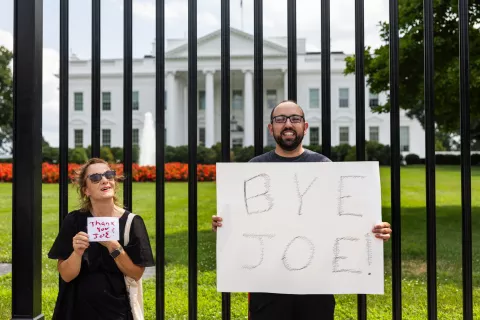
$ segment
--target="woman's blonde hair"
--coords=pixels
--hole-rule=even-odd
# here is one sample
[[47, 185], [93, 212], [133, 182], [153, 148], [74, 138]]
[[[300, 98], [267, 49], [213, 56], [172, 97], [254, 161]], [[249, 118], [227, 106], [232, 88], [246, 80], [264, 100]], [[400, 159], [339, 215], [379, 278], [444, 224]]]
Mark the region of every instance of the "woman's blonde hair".
[[[90, 198], [86, 195], [84, 191], [87, 185], [87, 178], [86, 173], [89, 166], [93, 164], [99, 164], [97, 163], [105, 164], [109, 167], [109, 163], [102, 159], [98, 158], [91, 158], [84, 164], [75, 172], [74, 182], [77, 186], [77, 191], [79, 195], [80, 211], [87, 212], [91, 210], [92, 206]], [[122, 180], [123, 176], [116, 175], [114, 179], [116, 183], [115, 184], [114, 195], [113, 200], [115, 205], [122, 207], [119, 203], [118, 198], [116, 194], [118, 189], [118, 182]]]

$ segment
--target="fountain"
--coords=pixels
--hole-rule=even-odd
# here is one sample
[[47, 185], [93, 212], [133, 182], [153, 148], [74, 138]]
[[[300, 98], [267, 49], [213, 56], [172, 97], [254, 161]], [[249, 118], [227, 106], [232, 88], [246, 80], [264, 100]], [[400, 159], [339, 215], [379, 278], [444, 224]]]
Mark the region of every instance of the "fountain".
[[144, 118], [144, 125], [142, 134], [140, 140], [140, 145], [139, 166], [152, 166], [156, 164], [155, 159], [156, 161], [155, 152], [155, 129], [152, 114], [151, 112], [146, 112]]

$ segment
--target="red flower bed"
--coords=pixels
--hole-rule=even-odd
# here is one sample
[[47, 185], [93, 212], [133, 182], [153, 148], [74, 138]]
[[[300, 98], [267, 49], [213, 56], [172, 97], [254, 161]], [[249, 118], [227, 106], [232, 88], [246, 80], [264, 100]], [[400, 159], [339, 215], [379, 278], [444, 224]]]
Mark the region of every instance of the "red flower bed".
[[[167, 163], [165, 166], [165, 181], [188, 181], [188, 165], [184, 163]], [[137, 182], [156, 181], [156, 166], [140, 166], [137, 164], [132, 164], [132, 175], [133, 181]], [[45, 183], [58, 183], [59, 179], [59, 166], [55, 164], [43, 163], [42, 166], [42, 181]], [[197, 181], [216, 181], [216, 165], [203, 165], [199, 164], [197, 167]], [[0, 163], [0, 182], [12, 182], [13, 169], [11, 163]], [[81, 165], [77, 164], [68, 164], [68, 173], [70, 182], [74, 179], [75, 171], [79, 169]], [[117, 175], [123, 175], [123, 164], [111, 164], [112, 169], [116, 169]]]
[[11, 163], [0, 163], [0, 181], [5, 182], [12, 182], [13, 168]]

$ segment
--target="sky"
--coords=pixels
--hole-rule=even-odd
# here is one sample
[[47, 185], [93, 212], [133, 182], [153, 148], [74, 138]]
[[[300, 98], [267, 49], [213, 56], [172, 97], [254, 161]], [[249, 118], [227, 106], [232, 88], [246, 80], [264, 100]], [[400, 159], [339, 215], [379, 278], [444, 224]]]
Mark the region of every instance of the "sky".
[[[59, 72], [59, 0], [43, 0], [44, 23], [43, 28], [43, 133], [45, 139], [53, 146], [58, 146], [59, 128], [58, 78], [53, 75]], [[101, 0], [101, 58], [123, 58], [123, 0]], [[354, 5], [356, 0], [331, 0], [331, 51], [344, 51], [348, 54], [354, 53], [355, 48]], [[70, 0], [70, 14], [69, 31], [70, 51], [82, 59], [91, 59], [91, 0]], [[155, 0], [133, 0], [133, 56], [139, 58], [151, 53], [155, 35]], [[297, 38], [305, 38], [308, 51], [320, 51], [320, 12], [320, 0], [297, 0]], [[263, 8], [264, 38], [270, 37], [287, 36], [287, 0], [263, 0]], [[379, 37], [379, 22], [388, 20], [388, 2], [383, 0], [367, 0], [365, 4], [365, 45], [375, 48], [382, 44]], [[186, 38], [188, 29], [188, 0], [165, 0], [166, 7], [165, 12], [166, 19], [165, 32], [167, 38]], [[220, 0], [198, 0], [197, 5], [197, 35], [201, 37], [220, 28]], [[230, 0], [230, 26], [253, 34], [253, 0]], [[0, 0], [0, 44], [12, 50], [13, 46], [13, 0]]]

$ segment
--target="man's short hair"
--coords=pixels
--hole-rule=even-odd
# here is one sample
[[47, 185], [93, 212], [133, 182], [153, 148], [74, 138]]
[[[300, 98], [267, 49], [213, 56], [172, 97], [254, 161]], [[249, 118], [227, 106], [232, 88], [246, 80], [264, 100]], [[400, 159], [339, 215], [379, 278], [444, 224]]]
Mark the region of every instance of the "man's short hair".
[[293, 100], [287, 99], [288, 100], [284, 100], [280, 102], [275, 106], [272, 109], [270, 117], [271, 123], [273, 120], [273, 114], [276, 108], [277, 107], [281, 104], [286, 102], [290, 102], [295, 104], [301, 109], [303, 117], [305, 115], [302, 107], [298, 104], [297, 103], [297, 102]]

